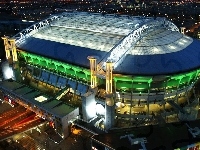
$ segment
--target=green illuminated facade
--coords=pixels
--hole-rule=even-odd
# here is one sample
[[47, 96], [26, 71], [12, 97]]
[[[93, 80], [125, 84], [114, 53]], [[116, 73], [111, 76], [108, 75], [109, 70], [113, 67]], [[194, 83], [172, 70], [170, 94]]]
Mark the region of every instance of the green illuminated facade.
[[59, 73], [68, 77], [81, 80], [86, 82], [86, 83], [90, 82], [90, 71], [87, 69], [82, 68], [77, 66], [65, 63], [55, 60], [41, 56], [29, 53], [23, 51], [19, 51], [18, 56], [19, 54], [19, 58], [23, 59], [28, 64], [30, 64], [34, 66], [38, 66], [39, 67], [50, 71]]
[[[171, 75], [154, 77], [150, 76], [137, 76], [115, 75], [114, 73], [114, 86], [117, 92], [118, 91], [132, 91], [135, 93], [147, 93], [150, 91], [154, 92], [157, 91], [169, 91], [179, 89], [189, 85], [196, 81], [197, 78], [200, 72], [200, 68], [192, 71], [184, 73], [177, 74]], [[78, 80], [84, 82], [89, 85], [90, 83], [90, 71], [89, 69], [69, 64], [56, 60], [37, 55], [29, 53], [22, 51], [18, 51], [18, 57], [23, 60], [28, 64], [30, 64], [34, 66], [37, 66], [50, 71], [59, 73], [70, 78], [73, 78]]]

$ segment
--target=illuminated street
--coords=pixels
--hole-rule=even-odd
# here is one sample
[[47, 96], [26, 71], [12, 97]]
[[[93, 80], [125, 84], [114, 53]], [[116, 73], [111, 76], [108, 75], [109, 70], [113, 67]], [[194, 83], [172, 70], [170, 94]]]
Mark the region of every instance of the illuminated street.
[[13, 109], [3, 113], [0, 116], [0, 140], [7, 138], [14, 135], [25, 131], [36, 126], [37, 126], [43, 122], [44, 121], [37, 117], [36, 117], [35, 113], [31, 112], [30, 110], [26, 110], [23, 106], [18, 106], [14, 108]]

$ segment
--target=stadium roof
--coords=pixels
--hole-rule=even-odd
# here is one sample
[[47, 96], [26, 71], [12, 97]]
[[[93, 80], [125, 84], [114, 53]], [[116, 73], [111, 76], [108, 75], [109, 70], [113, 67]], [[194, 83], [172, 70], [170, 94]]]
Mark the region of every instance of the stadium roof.
[[[105, 15], [93, 13], [75, 12], [69, 12], [58, 15], [56, 15], [26, 29], [15, 36], [17, 40], [16, 43], [18, 48], [29, 52], [41, 55], [62, 61], [89, 68], [89, 62], [87, 59], [88, 56], [96, 56], [99, 61], [103, 60], [115, 47], [120, 45], [132, 32], [144, 27], [144, 25], [151, 27], [153, 21], [163, 21], [163, 18], [156, 18], [147, 17], [149, 18], [121, 15]], [[132, 47], [126, 50], [127, 52], [126, 56], [120, 64], [115, 68], [114, 72], [118, 73], [138, 75], [146, 75], [169, 74], [183, 72], [191, 70], [200, 67], [199, 58], [200, 46], [200, 42], [182, 34], [177, 31], [177, 27], [170, 22], [165, 21], [163, 22], [171, 23], [170, 28], [162, 27], [164, 26], [157, 27], [157, 26], [147, 32], [134, 44], [132, 44]], [[133, 41], [129, 41], [128, 42], [133, 43]]]

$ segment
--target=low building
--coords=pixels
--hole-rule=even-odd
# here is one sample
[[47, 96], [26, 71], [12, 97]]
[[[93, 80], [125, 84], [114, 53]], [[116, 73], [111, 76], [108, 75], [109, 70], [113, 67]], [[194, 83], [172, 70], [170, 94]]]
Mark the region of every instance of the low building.
[[71, 132], [69, 127], [73, 121], [73, 119], [76, 119], [79, 114], [79, 108], [74, 107], [47, 95], [42, 92], [39, 91], [24, 84], [11, 80], [5, 80], [1, 82], [0, 83], [0, 90], [2, 99], [6, 100], [7, 101], [11, 104], [13, 104], [17, 103], [34, 112], [40, 117], [49, 122], [49, 125], [56, 130], [57, 134], [58, 133], [64, 138], [68, 137], [70, 133]]

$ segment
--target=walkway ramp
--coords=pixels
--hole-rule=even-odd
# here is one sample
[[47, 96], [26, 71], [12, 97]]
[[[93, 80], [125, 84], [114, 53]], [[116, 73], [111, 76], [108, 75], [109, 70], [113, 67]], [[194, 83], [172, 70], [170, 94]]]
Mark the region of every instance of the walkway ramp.
[[95, 123], [96, 119], [90, 123], [87, 123], [81, 120], [76, 120], [74, 123], [73, 121], [74, 125], [75, 125], [91, 133], [95, 135], [98, 134], [103, 134], [106, 132], [94, 126], [94, 121]]
[[183, 108], [178, 105], [172, 100], [168, 100], [167, 103], [168, 103], [174, 108], [184, 114], [186, 114], [186, 112]]
[[69, 91], [70, 86], [68, 84], [67, 86], [59, 91], [55, 96], [56, 99], [59, 100]]

